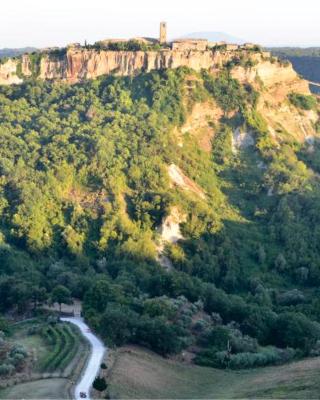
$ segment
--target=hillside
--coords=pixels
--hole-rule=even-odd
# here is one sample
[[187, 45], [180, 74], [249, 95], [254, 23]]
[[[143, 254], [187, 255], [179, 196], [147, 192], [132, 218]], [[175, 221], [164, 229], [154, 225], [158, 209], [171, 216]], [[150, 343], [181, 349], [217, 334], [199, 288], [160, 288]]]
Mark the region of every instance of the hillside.
[[134, 347], [120, 348], [116, 353], [111, 355], [112, 360], [110, 364], [112, 366], [108, 378], [111, 394], [114, 398], [135, 399], [155, 398], [186, 399], [240, 399], [249, 398], [282, 399], [318, 399], [320, 387], [318, 379], [320, 358], [309, 359], [284, 366], [269, 367], [247, 371], [223, 371], [209, 368], [192, 366], [164, 359], [151, 352]]
[[[320, 354], [319, 241], [320, 205], [319, 166], [319, 102], [310, 93], [307, 82], [301, 79], [290, 65], [257, 50], [237, 52], [214, 51], [187, 58], [188, 65], [179, 65], [171, 58], [172, 68], [141, 69], [140, 52], [113, 52], [111, 57], [123, 66], [118, 75], [105, 73], [109, 64], [93, 62], [110, 56], [102, 51], [98, 59], [96, 50], [70, 51], [65, 65], [53, 55], [27, 60], [24, 69], [32, 62], [31, 74], [17, 85], [0, 86], [0, 312], [7, 316], [28, 313], [50, 299], [69, 303], [70, 297], [82, 299], [85, 318], [109, 345], [139, 344], [167, 357], [187, 357], [189, 363], [221, 369], [246, 369], [277, 365]], [[169, 60], [167, 51], [155, 56]]]
[[35, 52], [38, 49], [30, 47], [26, 47], [24, 48], [19, 48], [15, 49], [11, 48], [6, 48], [0, 49], [0, 59], [7, 58], [15, 57], [23, 55], [23, 54]]

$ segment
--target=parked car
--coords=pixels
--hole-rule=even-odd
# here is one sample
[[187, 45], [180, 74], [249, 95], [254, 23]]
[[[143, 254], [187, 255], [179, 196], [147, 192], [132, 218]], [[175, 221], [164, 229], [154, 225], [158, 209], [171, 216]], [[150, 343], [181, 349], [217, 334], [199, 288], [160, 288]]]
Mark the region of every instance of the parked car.
[[87, 394], [84, 392], [80, 392], [80, 398], [87, 398]]

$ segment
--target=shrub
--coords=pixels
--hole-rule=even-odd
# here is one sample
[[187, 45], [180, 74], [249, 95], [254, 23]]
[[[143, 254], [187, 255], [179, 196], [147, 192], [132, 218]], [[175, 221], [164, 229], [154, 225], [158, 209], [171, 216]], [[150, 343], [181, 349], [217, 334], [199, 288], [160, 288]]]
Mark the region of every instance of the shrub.
[[93, 388], [96, 390], [101, 392], [107, 389], [107, 385], [108, 386], [104, 377], [96, 377], [93, 383]]
[[316, 108], [317, 103], [316, 98], [311, 95], [305, 95], [298, 93], [290, 93], [288, 97], [291, 103], [296, 107], [305, 110], [311, 110]]
[[233, 353], [253, 353], [257, 351], [258, 349], [258, 344], [257, 340], [252, 338], [248, 336], [244, 336], [239, 332], [241, 331], [237, 331], [231, 336], [230, 345]]
[[269, 347], [260, 348], [255, 352], [244, 352], [236, 354], [231, 354], [226, 350], [217, 352], [213, 349], [203, 351], [196, 357], [195, 362], [200, 365], [221, 368], [242, 369], [260, 367], [264, 366], [281, 364], [289, 361], [293, 359], [296, 353], [293, 349], [277, 349], [276, 347], [268, 346]]
[[248, 352], [231, 355], [228, 363], [228, 367], [232, 369], [238, 369], [258, 367], [279, 364], [288, 361], [294, 357], [295, 353], [293, 349], [280, 350], [274, 347], [268, 347], [262, 348], [259, 352], [253, 353], [248, 353]]
[[0, 365], [0, 376], [6, 376], [12, 374], [15, 369], [15, 367], [11, 364], [4, 364]]
[[243, 88], [237, 80], [233, 79], [229, 73], [222, 73], [215, 78], [213, 78], [208, 72], [203, 74], [204, 79], [204, 83], [205, 87], [208, 91], [215, 99], [221, 108], [227, 113], [233, 111], [237, 111], [245, 105], [246, 94]]
[[288, 291], [278, 295], [277, 300], [279, 304], [285, 306], [296, 305], [305, 302], [305, 297], [303, 293], [297, 289], [293, 289], [293, 290]]
[[215, 136], [212, 146], [212, 153], [214, 161], [219, 164], [224, 164], [229, 162], [233, 155], [232, 152], [232, 132], [230, 128], [226, 126], [222, 126]]
[[207, 344], [219, 350], [224, 350], [227, 348], [228, 342], [230, 338], [230, 329], [224, 326], [218, 326], [214, 328], [206, 335], [206, 336], [205, 340]]
[[272, 337], [274, 345], [284, 348], [289, 347], [302, 350], [306, 354], [310, 353], [320, 338], [320, 324], [312, 321], [303, 314], [291, 312], [280, 314], [274, 324]]

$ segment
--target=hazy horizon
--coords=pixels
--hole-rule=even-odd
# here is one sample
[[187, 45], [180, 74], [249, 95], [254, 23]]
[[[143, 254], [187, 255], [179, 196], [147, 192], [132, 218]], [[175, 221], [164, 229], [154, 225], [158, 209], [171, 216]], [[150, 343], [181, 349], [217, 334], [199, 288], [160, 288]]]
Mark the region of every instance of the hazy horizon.
[[173, 1], [163, 0], [159, 3], [142, 0], [131, 2], [125, 0], [121, 3], [107, 3], [100, 0], [70, 0], [66, 1], [58, 0], [48, 3], [38, 0], [18, 0], [14, 2], [1, 4], [0, 27], [0, 48], [63, 46], [71, 42], [82, 42], [86, 40], [90, 43], [109, 37], [125, 37], [145, 36], [158, 37], [159, 22], [163, 20], [168, 23], [168, 35], [172, 38], [195, 32], [209, 31], [216, 32], [221, 32], [267, 46], [290, 46], [305, 47], [320, 46], [320, 34], [318, 24], [318, 17], [320, 13], [320, 4], [314, 0], [306, 0], [303, 5], [287, 0], [278, 1], [270, 0], [264, 3], [251, 0], [220, 2], [216, 2], [205, 0], [198, 0], [196, 4], [180, 0]]

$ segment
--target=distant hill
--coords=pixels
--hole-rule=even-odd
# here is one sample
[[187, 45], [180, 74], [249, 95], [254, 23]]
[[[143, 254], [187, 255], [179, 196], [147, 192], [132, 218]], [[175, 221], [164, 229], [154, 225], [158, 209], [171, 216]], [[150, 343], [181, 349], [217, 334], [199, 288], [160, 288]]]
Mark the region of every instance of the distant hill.
[[[269, 49], [272, 53], [280, 58], [289, 60], [292, 64], [295, 70], [306, 79], [315, 82], [320, 82], [320, 47], [304, 48], [295, 48], [285, 47], [283, 48], [271, 48]], [[320, 93], [320, 89], [314, 86], [310, 89], [316, 93]]]
[[217, 41], [225, 41], [225, 42], [241, 44], [245, 43], [246, 41], [240, 38], [221, 32], [216, 32], [204, 31], [202, 32], [195, 32], [184, 35], [183, 34], [183, 38], [200, 38], [207, 39], [214, 42]]
[[0, 58], [9, 57], [13, 57], [18, 56], [22, 54], [34, 52], [38, 49], [30, 47], [26, 47], [24, 48], [20, 48], [14, 49], [8, 48], [0, 49]]
[[289, 56], [300, 57], [320, 57], [320, 47], [311, 47], [307, 48], [293, 47], [271, 47], [267, 49], [275, 54], [275, 55], [283, 57]]

